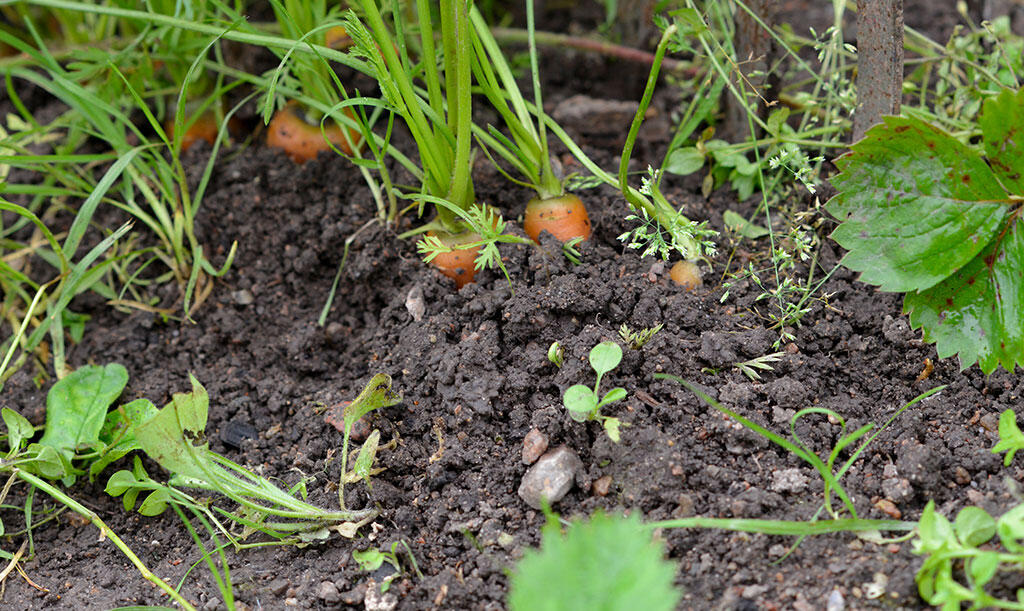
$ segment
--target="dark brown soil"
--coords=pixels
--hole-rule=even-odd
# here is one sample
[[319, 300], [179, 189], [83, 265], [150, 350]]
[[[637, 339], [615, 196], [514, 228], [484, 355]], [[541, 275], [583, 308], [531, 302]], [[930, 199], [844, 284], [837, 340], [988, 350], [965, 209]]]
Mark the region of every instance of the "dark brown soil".
[[[877, 501], [889, 500], [904, 519], [916, 519], [929, 499], [948, 517], [968, 503], [999, 513], [1015, 503], [1003, 478], [1024, 479], [992, 454], [997, 416], [1024, 396], [1024, 380], [1002, 370], [986, 378], [975, 368], [960, 372], [956, 360], [940, 360], [901, 315], [899, 296], [877, 293], [840, 268], [823, 288], [830, 299], [815, 302], [779, 361], [754, 382], [732, 365], [770, 353], [779, 333], [754, 312], [760, 291], [749, 283], [737, 285], [723, 303], [719, 280], [762, 244], [743, 244], [735, 259], [725, 236], [703, 289], [686, 293], [671, 284], [663, 265], [624, 250], [615, 237], [626, 230], [624, 201], [608, 188], [585, 193], [596, 230], [578, 267], [542, 250], [502, 247], [513, 285], [492, 271], [456, 293], [450, 282], [419, 261], [413, 245], [378, 225], [358, 235], [325, 328], [315, 324], [341, 258], [344, 241], [373, 216], [373, 203], [359, 173], [342, 159], [325, 156], [298, 168], [277, 152], [254, 146], [218, 165], [196, 230], [217, 263], [237, 239], [237, 261], [190, 323], [166, 322], [142, 312], [121, 313], [86, 300], [76, 308], [92, 314], [84, 341], [70, 349], [71, 364], [121, 362], [132, 376], [123, 400], [146, 396], [161, 406], [195, 374], [210, 393], [213, 449], [289, 484], [309, 475], [312, 502], [335, 507], [341, 434], [324, 421], [322, 410], [354, 396], [375, 372], [389, 373], [405, 401], [374, 416], [370, 423], [399, 444], [379, 457], [387, 470], [373, 478], [372, 492], [354, 485], [346, 498], [352, 506], [377, 505], [382, 515], [355, 540], [336, 538], [306, 548], [264, 547], [229, 555], [236, 596], [252, 609], [362, 607], [368, 582], [391, 573], [365, 574], [352, 559], [351, 551], [406, 542], [423, 576], [406, 573], [391, 588], [400, 609], [500, 609], [507, 593], [507, 572], [526, 548], [537, 545], [544, 517], [518, 498], [523, 437], [533, 428], [580, 454], [585, 470], [556, 509], [567, 517], [600, 509], [640, 511], [647, 521], [690, 516], [809, 519], [822, 502], [821, 480], [809, 465], [723, 417], [675, 383], [652, 379], [660, 371], [692, 380], [721, 403], [784, 435], [796, 410], [811, 406], [830, 408], [847, 420], [848, 430], [885, 419], [924, 390], [948, 384], [943, 392], [909, 410], [877, 438], [843, 480], [862, 517], [886, 518]], [[788, 538], [703, 530], [662, 532], [683, 594], [682, 609], [821, 609], [839, 591], [849, 608], [921, 607], [913, 577], [919, 562], [906, 542], [879, 546], [848, 535], [813, 537], [782, 561]], [[35, 557], [23, 567], [42, 592], [15, 575], [7, 578], [4, 609], [99, 608], [166, 602], [95, 529], [66, 513], [34, 530]], [[616, 338], [623, 322], [636, 329], [664, 323], [661, 331], [605, 379], [630, 393], [609, 412], [626, 422], [621, 444], [612, 444], [596, 424], [573, 423], [561, 406], [562, 390], [593, 379], [585, 355], [599, 341]], [[97, 484], [79, 482], [69, 492], [99, 514], [157, 574], [176, 584], [200, 557], [185, 530], [173, 514], [150, 519], [126, 511]], [[691, 217], [721, 229], [724, 210], [751, 211], [723, 191], [701, 199], [698, 179], [673, 183], [670, 195]], [[35, 388], [28, 367], [7, 383], [2, 403], [42, 423], [47, 386]], [[477, 194], [515, 220], [528, 196], [479, 164]], [[800, 421], [796, 432], [818, 455], [826, 455], [841, 433], [839, 425], [816, 415]], [[202, 609], [221, 609], [220, 596], [202, 565], [185, 578], [182, 593]], [[229, 423], [247, 423], [259, 433], [239, 449], [219, 441]], [[647, 128], [641, 160], [664, 149], [666, 119]], [[840, 257], [823, 223], [820, 264], [829, 271]], [[558, 370], [545, 357], [553, 340], [565, 347], [565, 365]], [[414, 290], [422, 293], [426, 311], [417, 321], [405, 304]], [[605, 166], [613, 166], [617, 149], [590, 149]], [[19, 512], [2, 512], [8, 532], [20, 524]], [[592, 483], [610, 475], [610, 492], [600, 497]], [[918, 381], [927, 358], [935, 362], [934, 373]], [[866, 597], [871, 583], [883, 584], [881, 598]], [[54, 504], [37, 493], [36, 510]], [[16, 549], [22, 538], [10, 537], [2, 548]], [[201, 147], [190, 159], [201, 163], [207, 153]], [[17, 485], [8, 504], [25, 498]]]

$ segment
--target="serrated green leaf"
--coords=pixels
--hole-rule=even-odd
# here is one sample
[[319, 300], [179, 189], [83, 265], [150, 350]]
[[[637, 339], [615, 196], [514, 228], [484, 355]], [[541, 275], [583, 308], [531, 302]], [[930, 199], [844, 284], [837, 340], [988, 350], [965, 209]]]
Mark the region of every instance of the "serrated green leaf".
[[886, 117], [883, 123], [870, 129], [865, 138], [852, 147], [852, 151], [835, 162], [842, 172], [832, 180], [839, 193], [825, 206], [841, 223], [831, 236], [849, 251], [841, 262], [851, 269], [862, 273], [860, 279], [885, 291], [902, 292], [924, 290], [936, 285], [977, 257], [993, 240], [1002, 228], [1008, 214], [1007, 195], [986, 163], [977, 153], [939, 129], [913, 118]]
[[1024, 88], [1015, 93], [1009, 90], [1003, 90], [997, 97], [986, 100], [979, 122], [982, 129], [985, 153], [992, 168], [1005, 188], [1010, 192], [1024, 196], [1024, 137]]
[[923, 328], [924, 340], [935, 343], [938, 354], [942, 359], [958, 353], [962, 370], [977, 362], [984, 373], [990, 373], [999, 365], [1012, 372], [1016, 364], [1024, 364], [1024, 233], [1017, 222], [999, 239], [994, 241], [972, 261], [952, 274], [947, 280], [926, 291], [906, 294], [904, 307], [914, 328]]
[[508, 606], [513, 611], [632, 610], [658, 611], [674, 609], [680, 595], [673, 587], [675, 567], [664, 559], [661, 543], [652, 542], [650, 531], [642, 526], [635, 514], [627, 518], [606, 515], [598, 511], [586, 523], [574, 519], [564, 536], [554, 527], [544, 527], [541, 550], [527, 550], [511, 577]]
[[398, 404], [402, 399], [401, 394], [392, 390], [391, 386], [392, 380], [387, 374], [380, 373], [373, 376], [366, 386], [354, 400], [343, 409], [343, 420], [347, 435], [354, 423], [367, 414], [377, 409]]
[[135, 427], [137, 446], [164, 468], [172, 473], [205, 481], [203, 468], [197, 463], [209, 448], [205, 436], [209, 400], [206, 390], [194, 377], [189, 375], [193, 390], [189, 393], [174, 393], [172, 401], [147, 421]]
[[128, 381], [128, 373], [122, 365], [114, 363], [104, 366], [87, 366], [80, 368], [54, 384], [47, 396], [46, 429], [38, 444], [51, 447], [59, 451], [66, 457], [70, 458], [78, 447], [96, 445], [99, 441], [99, 434], [109, 407], [121, 393]]

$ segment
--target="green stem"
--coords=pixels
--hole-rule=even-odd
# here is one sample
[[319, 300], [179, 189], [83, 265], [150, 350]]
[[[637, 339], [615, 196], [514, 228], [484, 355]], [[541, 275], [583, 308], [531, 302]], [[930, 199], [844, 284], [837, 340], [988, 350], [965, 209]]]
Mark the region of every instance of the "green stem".
[[[530, 42], [531, 37], [539, 44], [546, 46], [583, 50], [621, 59], [650, 65], [654, 63], [655, 55], [645, 51], [603, 41], [544, 31], [531, 32], [529, 24], [527, 30], [502, 27], [491, 28], [492, 35], [501, 42], [534, 44]], [[690, 77], [696, 74], [696, 68], [688, 62], [667, 58], [663, 60], [663, 67], [670, 72], [679, 73], [687, 73]], [[533, 7], [528, 3], [527, 8], [529, 22]]]
[[842, 532], [887, 531], [911, 531], [918, 526], [916, 522], [874, 519], [845, 519], [816, 521], [812, 522], [756, 519], [739, 519], [695, 517], [680, 519], [659, 521], [646, 524], [647, 528], [653, 529], [662, 528], [707, 528], [790, 536], [813, 535]]
[[167, 583], [148, 569], [138, 556], [122, 541], [118, 535], [93, 512], [48, 482], [36, 476], [21, 469], [14, 469], [15, 474], [25, 482], [47, 493], [56, 500], [87, 519], [103, 533], [132, 563], [142, 575], [146, 579], [157, 586], [184, 609], [191, 611], [197, 611], [186, 599]]
[[[295, 40], [287, 38], [256, 33], [227, 30], [222, 26], [213, 26], [152, 12], [133, 10], [94, 4], [87, 4], [66, 0], [33, 0], [33, 5], [38, 6], [107, 15], [130, 20], [139, 20], [149, 23], [168, 26], [214, 36], [220, 36], [229, 40], [264, 47], [285, 50], [294, 50], [301, 53], [316, 53], [330, 60], [335, 61], [368, 75], [373, 76], [372, 71], [364, 62], [339, 51], [320, 45], [297, 45]], [[14, 4], [16, 0], [0, 0], [0, 6]]]

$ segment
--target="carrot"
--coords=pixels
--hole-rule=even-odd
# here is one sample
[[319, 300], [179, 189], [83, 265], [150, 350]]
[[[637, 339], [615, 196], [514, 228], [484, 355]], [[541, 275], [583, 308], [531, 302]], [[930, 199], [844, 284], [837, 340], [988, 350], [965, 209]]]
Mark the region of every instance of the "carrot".
[[539, 243], [539, 236], [542, 230], [546, 230], [562, 242], [566, 242], [574, 238], [580, 237], [586, 240], [591, 236], [591, 224], [586, 210], [582, 201], [577, 196], [570, 194], [566, 194], [545, 199], [534, 198], [528, 202], [524, 216], [523, 229], [530, 238]]
[[[298, 114], [297, 104], [290, 103], [275, 113], [268, 127], [267, 146], [283, 149], [293, 161], [300, 164], [316, 157], [319, 152], [331, 149], [324, 137], [319, 126], [310, 124]], [[325, 129], [328, 140], [344, 153], [351, 154], [352, 150], [343, 134], [342, 127], [333, 122], [329, 122]], [[349, 130], [349, 138], [358, 145], [360, 137], [356, 130]], [[346, 109], [343, 111], [351, 117], [351, 112]]]
[[[454, 280], [458, 290], [466, 284], [473, 282], [475, 278], [475, 260], [479, 252], [479, 247], [465, 249], [454, 249], [449, 252], [440, 253], [431, 260], [431, 264], [435, 266], [440, 273]], [[428, 231], [427, 236], [436, 236], [445, 246], [452, 247], [480, 240], [480, 234], [469, 231], [454, 235], [443, 232]]]
[[[213, 112], [207, 111], [193, 121], [186, 129], [181, 142], [181, 152], [187, 151], [192, 145], [201, 140], [205, 141], [211, 145], [215, 142], [219, 130], [219, 126]], [[164, 124], [164, 129], [169, 138], [174, 138], [174, 123], [173, 119], [168, 119]]]
[[334, 26], [325, 31], [325, 46], [337, 50], [345, 49], [353, 45], [353, 40], [348, 34], [346, 29], [342, 26]]
[[699, 268], [694, 262], [684, 260], [676, 263], [670, 270], [669, 275], [674, 282], [686, 290], [692, 290], [702, 286], [702, 275]]

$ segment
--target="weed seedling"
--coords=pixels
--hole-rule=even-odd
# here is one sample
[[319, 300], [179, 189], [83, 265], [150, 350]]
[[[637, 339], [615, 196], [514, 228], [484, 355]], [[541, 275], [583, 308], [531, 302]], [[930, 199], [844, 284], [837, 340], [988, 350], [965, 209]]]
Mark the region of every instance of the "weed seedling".
[[550, 362], [560, 369], [562, 365], [564, 357], [564, 351], [560, 344], [556, 341], [551, 344], [547, 353], [547, 357]]
[[589, 363], [598, 376], [593, 389], [581, 384], [574, 385], [566, 390], [563, 396], [563, 402], [571, 417], [578, 422], [597, 420], [601, 422], [609, 438], [616, 443], [620, 440], [619, 430], [622, 425], [619, 419], [605, 416], [600, 413], [601, 408], [626, 397], [626, 389], [617, 386], [609, 391], [601, 398], [599, 394], [599, 387], [603, 375], [618, 366], [622, 358], [622, 349], [614, 342], [607, 341], [597, 344], [589, 353]]
[[663, 323], [659, 323], [652, 327], [642, 329], [638, 331], [632, 331], [625, 322], [620, 326], [619, 333], [620, 337], [634, 350], [638, 350], [654, 337], [663, 327]]

